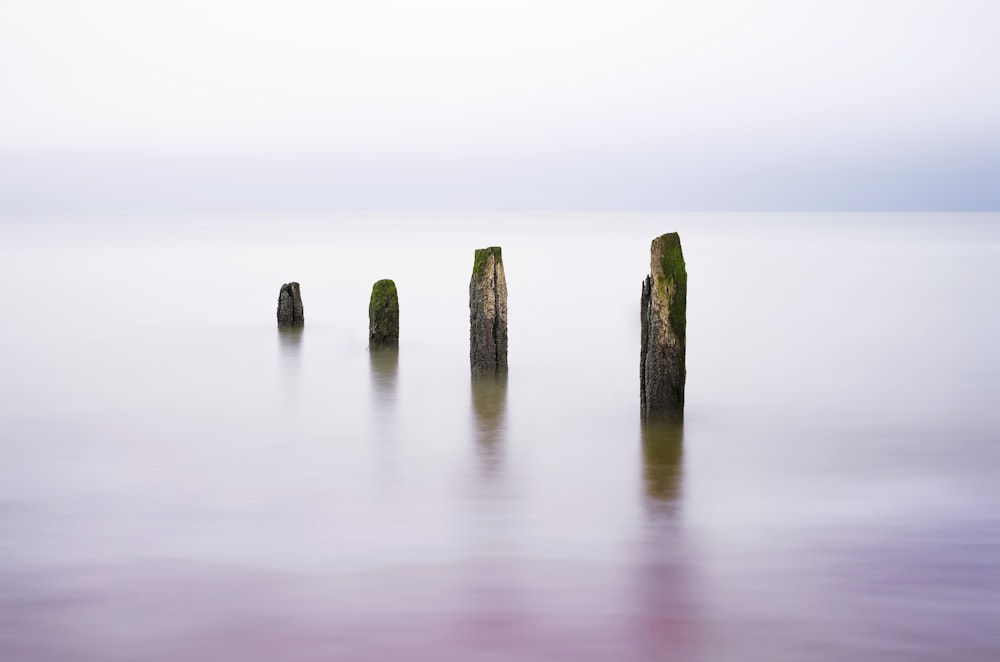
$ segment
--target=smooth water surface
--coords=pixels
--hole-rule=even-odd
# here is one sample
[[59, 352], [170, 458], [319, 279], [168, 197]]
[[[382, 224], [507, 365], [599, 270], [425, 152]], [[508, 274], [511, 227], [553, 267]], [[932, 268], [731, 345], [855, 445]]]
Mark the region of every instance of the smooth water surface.
[[[7, 218], [0, 222], [0, 370], [0, 659], [7, 660], [733, 660], [1000, 660], [1000, 306], [1000, 215], [713, 214], [347, 215]], [[687, 412], [683, 426], [640, 427], [638, 399], [639, 298], [653, 236], [680, 230], [689, 275]], [[474, 248], [502, 245], [509, 292], [509, 378], [471, 382], [468, 363], [468, 287]], [[380, 278], [394, 278], [401, 300], [399, 353], [367, 351], [367, 306], [371, 285]], [[292, 279], [302, 283], [306, 328], [282, 333], [274, 325], [278, 288]]]

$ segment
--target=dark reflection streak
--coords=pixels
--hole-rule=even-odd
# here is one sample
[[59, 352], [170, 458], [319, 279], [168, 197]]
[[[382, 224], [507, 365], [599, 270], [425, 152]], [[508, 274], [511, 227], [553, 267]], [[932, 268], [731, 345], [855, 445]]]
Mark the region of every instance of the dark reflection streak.
[[378, 406], [390, 406], [395, 404], [398, 369], [399, 349], [388, 347], [369, 350], [372, 383], [374, 388]]
[[470, 505], [468, 522], [462, 528], [471, 546], [465, 556], [470, 560], [463, 570], [459, 586], [461, 610], [457, 611], [457, 628], [462, 634], [463, 641], [479, 650], [505, 650], [529, 637], [535, 623], [530, 617], [529, 608], [522, 603], [524, 592], [518, 581], [517, 563], [512, 563], [502, 552], [512, 547], [511, 529], [482, 514], [508, 508], [509, 500], [502, 477], [503, 459], [506, 431], [507, 375], [474, 375], [470, 383], [476, 474], [472, 478], [471, 498], [462, 501]]
[[650, 516], [655, 520], [674, 519], [678, 513], [678, 503], [681, 498], [682, 467], [683, 457], [683, 422], [644, 422], [642, 429], [643, 468], [646, 501]]
[[698, 618], [680, 523], [682, 498], [683, 438], [683, 423], [679, 421], [644, 422], [641, 432], [644, 492], [643, 497], [648, 523], [638, 551], [635, 586], [637, 638], [645, 659], [691, 660], [696, 657]]
[[304, 331], [304, 327], [278, 327], [279, 338], [282, 354], [287, 357], [294, 357], [298, 356], [302, 341]]
[[375, 445], [376, 451], [379, 455], [378, 464], [382, 469], [387, 470], [393, 466], [394, 453], [389, 450], [395, 446], [394, 442], [397, 436], [396, 413], [397, 384], [399, 352], [398, 347], [382, 347], [368, 350], [371, 371], [370, 375], [373, 392], [373, 403], [372, 412], [374, 419], [374, 425], [377, 436], [383, 443]]
[[477, 451], [480, 465], [488, 475], [494, 475], [499, 471], [502, 460], [502, 449], [505, 426], [505, 420], [507, 389], [507, 374], [483, 375], [473, 377], [471, 385], [473, 410], [474, 410], [477, 436]]
[[284, 327], [278, 326], [278, 333], [280, 357], [283, 386], [289, 401], [294, 407], [298, 400], [298, 391], [301, 347], [304, 333], [303, 327]]

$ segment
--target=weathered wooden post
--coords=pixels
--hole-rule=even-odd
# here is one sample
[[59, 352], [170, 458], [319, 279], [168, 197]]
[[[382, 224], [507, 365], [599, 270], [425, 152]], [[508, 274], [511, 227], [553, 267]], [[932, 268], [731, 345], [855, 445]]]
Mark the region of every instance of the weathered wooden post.
[[507, 329], [507, 292], [500, 246], [475, 250], [474, 266], [469, 288], [470, 324], [470, 362], [473, 375], [506, 373], [508, 369], [507, 352], [508, 348]]
[[399, 308], [397, 288], [393, 280], [386, 279], [377, 281], [373, 286], [369, 306], [369, 348], [374, 349], [386, 347], [398, 347], [399, 335]]
[[643, 419], [679, 419], [683, 415], [686, 372], [685, 360], [686, 346], [686, 296], [687, 274], [678, 233], [668, 233], [654, 239], [651, 246], [651, 270], [642, 287], [641, 310], [640, 404]]
[[280, 289], [277, 310], [277, 321], [279, 326], [300, 326], [304, 325], [304, 313], [300, 290], [300, 285], [296, 282], [291, 282], [282, 285]]

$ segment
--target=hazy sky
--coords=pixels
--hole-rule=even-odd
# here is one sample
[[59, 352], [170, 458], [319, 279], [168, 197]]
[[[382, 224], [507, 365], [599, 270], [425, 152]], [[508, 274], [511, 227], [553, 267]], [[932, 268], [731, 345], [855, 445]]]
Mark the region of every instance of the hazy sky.
[[258, 1], [27, 0], [3, 3], [0, 33], [0, 209], [321, 209], [334, 208], [783, 209], [1000, 209], [1000, 4], [994, 0], [687, 1], [653, 0], [453, 0]]

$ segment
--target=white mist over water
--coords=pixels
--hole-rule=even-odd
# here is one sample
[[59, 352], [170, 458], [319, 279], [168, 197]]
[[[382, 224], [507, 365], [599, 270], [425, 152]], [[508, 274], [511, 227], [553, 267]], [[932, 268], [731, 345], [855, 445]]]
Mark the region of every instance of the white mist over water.
[[[940, 660], [979, 660], [997, 656], [999, 521], [996, 515], [1000, 378], [1000, 315], [993, 303], [1000, 276], [1000, 219], [996, 215], [428, 214], [405, 215], [179, 216], [5, 220], [0, 226], [0, 281], [6, 304], [0, 334], [0, 584], [0, 658], [21, 660], [392, 659], [418, 651], [436, 659]], [[641, 430], [638, 418], [639, 297], [653, 236], [679, 230], [689, 272], [687, 413], [682, 430]], [[502, 245], [510, 298], [510, 375], [507, 382], [473, 388], [468, 372], [468, 285], [474, 248]], [[399, 357], [366, 352], [367, 302], [373, 282], [394, 278], [402, 307]], [[274, 324], [278, 287], [291, 279], [301, 282], [307, 322], [302, 334], [280, 334]]]
[[37, 0], [5, 3], [0, 39], [0, 212], [161, 210], [410, 209], [654, 209], [997, 210], [1000, 202], [1000, 87], [989, 83], [1000, 76], [999, 6], [993, 0], [842, 0], [838, 3], [722, 0], [706, 3], [647, 0], [368, 0], [212, 0], [168, 2]]

